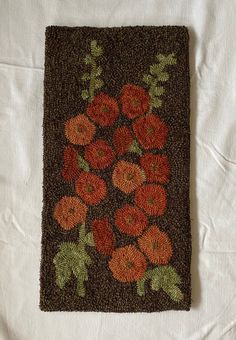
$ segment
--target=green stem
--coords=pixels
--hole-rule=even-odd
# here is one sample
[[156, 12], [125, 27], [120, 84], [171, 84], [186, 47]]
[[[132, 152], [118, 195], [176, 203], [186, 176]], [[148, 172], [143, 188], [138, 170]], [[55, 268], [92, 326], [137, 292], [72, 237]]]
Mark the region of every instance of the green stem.
[[94, 58], [92, 58], [91, 65], [92, 66], [91, 71], [90, 81], [89, 88], [89, 99], [90, 103], [92, 101], [94, 97], [95, 85], [95, 71], [97, 66]]
[[85, 292], [84, 281], [80, 280], [78, 280], [77, 283], [77, 292], [78, 296], [83, 297], [85, 296]]
[[80, 226], [79, 235], [79, 242], [82, 244], [84, 244], [85, 240], [86, 232], [85, 228], [85, 224], [84, 223]]

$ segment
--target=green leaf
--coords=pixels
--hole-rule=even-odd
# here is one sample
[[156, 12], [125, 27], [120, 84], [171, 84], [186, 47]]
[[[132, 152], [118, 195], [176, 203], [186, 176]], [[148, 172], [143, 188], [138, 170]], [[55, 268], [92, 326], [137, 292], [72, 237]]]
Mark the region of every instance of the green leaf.
[[87, 54], [84, 59], [85, 64], [87, 65], [92, 63], [93, 61], [93, 59], [91, 55], [89, 54]]
[[175, 65], [177, 62], [176, 58], [174, 53], [170, 53], [172, 54], [167, 55], [165, 59], [165, 63], [169, 65]]
[[96, 68], [94, 72], [94, 76], [97, 77], [101, 75], [102, 71], [102, 70], [101, 66], [100, 66], [96, 67]]
[[157, 291], [161, 288], [161, 282], [158, 276], [154, 276], [151, 281], [151, 289]]
[[142, 155], [142, 151], [140, 147], [139, 146], [138, 142], [134, 139], [132, 143], [129, 148], [129, 151], [135, 153], [139, 154], [137, 155]]
[[136, 282], [137, 286], [137, 294], [140, 296], [144, 296], [145, 294], [145, 278], [143, 278], [141, 279]]
[[90, 246], [95, 246], [95, 245], [93, 237], [93, 233], [92, 232], [88, 232], [85, 237], [85, 243]]
[[143, 80], [147, 85], [151, 85], [153, 83], [154, 79], [151, 75], [144, 74], [146, 75], [143, 76]]
[[101, 47], [97, 45], [97, 41], [96, 40], [92, 40], [94, 41], [91, 41], [91, 52], [92, 56], [97, 57], [101, 56], [103, 52]]
[[86, 172], [89, 172], [90, 170], [89, 164], [87, 163], [81, 155], [78, 155], [77, 160], [78, 158], [78, 163], [80, 168]]
[[173, 300], [177, 302], [181, 302], [179, 301], [183, 300], [184, 295], [183, 294], [179, 288], [175, 285], [172, 286], [167, 288], [163, 288], [163, 289], [171, 298]]
[[154, 64], [150, 66], [150, 72], [152, 75], [156, 75], [157, 76], [162, 72], [163, 66], [162, 64]]
[[85, 73], [83, 74], [81, 79], [83, 80], [81, 81], [86, 81], [90, 80], [90, 74], [89, 73]]
[[161, 72], [158, 76], [158, 80], [164, 82], [169, 80], [169, 76], [167, 72]]
[[94, 84], [94, 88], [97, 89], [101, 88], [104, 84], [102, 80], [100, 79], [95, 79]]
[[152, 107], [157, 108], [159, 108], [162, 104], [162, 100], [157, 97], [153, 97], [151, 101], [151, 103]]
[[89, 98], [89, 94], [88, 90], [84, 89], [86, 90], [82, 90], [81, 95], [83, 100], [85, 100]]
[[54, 258], [53, 262], [54, 262], [56, 274], [56, 282], [57, 284], [61, 289], [64, 288], [65, 284], [70, 280], [71, 274], [71, 269], [69, 265], [68, 267], [68, 264], [61, 255], [59, 252]]
[[165, 91], [164, 87], [160, 86], [157, 86], [153, 87], [152, 91], [152, 95], [155, 96], [159, 96], [163, 95]]
[[71, 276], [71, 273], [73, 273], [77, 279], [78, 285], [77, 292], [80, 296], [84, 296], [85, 292], [84, 287], [84, 281], [88, 281], [88, 274], [87, 270], [86, 265], [90, 265], [92, 261], [90, 257], [86, 252], [83, 243], [64, 242], [60, 244], [59, 251], [55, 256], [53, 261], [55, 266], [56, 278], [56, 282], [58, 286], [62, 289], [69, 280]]

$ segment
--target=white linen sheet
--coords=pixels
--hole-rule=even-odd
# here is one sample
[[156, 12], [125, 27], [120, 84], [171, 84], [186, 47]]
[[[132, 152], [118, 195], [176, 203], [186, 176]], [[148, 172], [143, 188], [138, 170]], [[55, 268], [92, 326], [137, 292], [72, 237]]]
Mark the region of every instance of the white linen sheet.
[[[0, 340], [162, 340], [177, 339], [184, 340], [221, 339], [236, 340], [236, 37], [236, 0], [118, 0], [0, 0], [0, 191], [1, 195], [0, 206]], [[164, 25], [186, 25], [190, 31], [191, 105], [191, 209], [193, 248], [192, 263], [192, 307], [190, 312], [174, 311], [147, 314], [143, 313], [124, 314], [81, 312], [43, 312], [39, 310], [39, 270], [41, 249], [42, 169], [43, 142], [42, 136], [43, 100], [44, 33], [46, 25], [91, 26]]]

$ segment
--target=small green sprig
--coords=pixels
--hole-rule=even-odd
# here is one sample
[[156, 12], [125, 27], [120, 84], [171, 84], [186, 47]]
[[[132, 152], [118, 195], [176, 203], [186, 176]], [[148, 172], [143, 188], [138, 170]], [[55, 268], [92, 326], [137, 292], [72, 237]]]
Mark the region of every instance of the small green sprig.
[[100, 78], [101, 74], [102, 74], [102, 70], [101, 66], [97, 66], [97, 59], [102, 55], [103, 51], [101, 47], [97, 45], [97, 40], [92, 40], [90, 46], [90, 54], [87, 54], [84, 59], [85, 64], [91, 66], [91, 72], [89, 73], [84, 73], [82, 77], [82, 81], [85, 82], [89, 81], [89, 85], [88, 89], [83, 89], [81, 95], [84, 100], [88, 100], [90, 102], [94, 99], [95, 90], [99, 89], [103, 86], [103, 82]]
[[149, 112], [151, 112], [153, 107], [156, 108], [160, 107], [162, 104], [162, 100], [159, 98], [164, 94], [165, 90], [164, 87], [159, 85], [160, 82], [165, 82], [169, 80], [169, 75], [166, 70], [166, 66], [175, 65], [176, 63], [176, 58], [174, 53], [172, 53], [167, 55], [159, 54], [156, 55], [157, 63], [151, 65], [150, 67], [149, 74], [145, 74], [143, 78], [143, 80], [149, 87], [149, 94], [151, 98], [150, 109], [149, 107]]

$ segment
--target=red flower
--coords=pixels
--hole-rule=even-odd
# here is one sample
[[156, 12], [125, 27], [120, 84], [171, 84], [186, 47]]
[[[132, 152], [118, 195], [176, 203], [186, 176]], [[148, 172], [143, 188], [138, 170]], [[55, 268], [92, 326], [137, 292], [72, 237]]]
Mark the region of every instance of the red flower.
[[146, 179], [151, 182], [167, 183], [169, 180], [170, 172], [170, 168], [167, 156], [165, 156], [154, 154], [148, 153], [143, 155], [140, 159], [141, 166], [144, 170], [145, 171]]
[[139, 142], [145, 150], [146, 149], [153, 149], [155, 148], [162, 149], [166, 141], [167, 136], [168, 132], [168, 129], [165, 123], [162, 121], [160, 119], [157, 115], [153, 114], [149, 114], [144, 116], [137, 119], [133, 124], [133, 129], [136, 136]]
[[130, 148], [132, 144], [133, 140], [133, 138], [130, 131], [128, 127], [124, 126], [123, 126], [116, 129], [113, 135], [113, 144], [115, 148], [118, 155], [120, 156], [126, 153]]
[[111, 126], [117, 118], [119, 113], [119, 110], [118, 105], [115, 99], [103, 93], [101, 93], [94, 97], [94, 98], [92, 102], [88, 105], [87, 112], [88, 116], [95, 122], [100, 125], [104, 127], [107, 126]]
[[140, 209], [135, 206], [134, 206], [127, 204], [117, 210], [115, 214], [115, 223], [118, 228], [120, 231], [132, 236], [139, 236], [146, 227], [148, 222], [146, 216]]
[[157, 264], [163, 265], [168, 263], [173, 253], [172, 249], [172, 245], [170, 240], [168, 236], [165, 232], [160, 231], [158, 227], [154, 226], [152, 226], [138, 239], [138, 243], [140, 248], [147, 256], [152, 263]]
[[61, 198], [59, 202], [57, 202], [55, 206], [53, 215], [54, 217], [63, 229], [68, 230], [72, 229], [73, 228], [79, 223], [83, 223], [86, 219], [87, 209], [86, 205], [81, 202], [79, 198], [75, 197], [67, 196], [65, 196]]
[[65, 126], [65, 133], [66, 137], [72, 144], [81, 145], [85, 145], [90, 143], [94, 136], [96, 131], [96, 129], [93, 123], [89, 121], [89, 120], [84, 114], [80, 114], [66, 121]]
[[115, 156], [113, 151], [111, 147], [109, 146], [107, 142], [101, 139], [99, 139], [85, 147], [85, 153], [84, 157], [90, 164], [94, 169], [103, 169], [109, 166], [110, 166], [113, 161]]
[[77, 153], [75, 149], [71, 146], [66, 146], [64, 149], [63, 159], [64, 161], [64, 167], [61, 173], [64, 179], [64, 180], [69, 182], [74, 180], [78, 177], [80, 173], [80, 169], [77, 158]]
[[90, 205], [94, 205], [99, 203], [105, 198], [107, 191], [106, 184], [104, 180], [98, 176], [91, 173], [83, 172], [82, 172], [79, 177], [77, 181], [75, 183], [75, 189], [77, 194], [82, 198], [84, 202]]
[[148, 214], [154, 216], [158, 216], [163, 214], [166, 208], [167, 201], [166, 192], [162, 186], [155, 184], [146, 184], [136, 189], [135, 194], [135, 204], [139, 206], [142, 209]]
[[112, 272], [115, 279], [121, 282], [129, 282], [136, 281], [143, 277], [144, 274], [147, 267], [147, 264], [144, 255], [133, 245], [130, 245], [116, 249], [113, 251], [111, 260], [109, 262], [109, 267]]
[[143, 173], [139, 166], [137, 164], [121, 160], [122, 161], [118, 161], [115, 167], [112, 175], [113, 185], [118, 188], [123, 192], [127, 194], [131, 193], [133, 191], [143, 183], [145, 178]]
[[110, 255], [112, 252], [115, 246], [115, 238], [108, 220], [108, 218], [103, 218], [105, 219], [95, 219], [92, 223], [92, 228], [93, 236], [95, 244], [97, 251], [104, 255]]
[[124, 85], [121, 91], [121, 96], [122, 110], [127, 116], [127, 117], [132, 119], [145, 113], [148, 112], [150, 100], [150, 96], [149, 95], [143, 88], [133, 84], [126, 84], [128, 85]]

